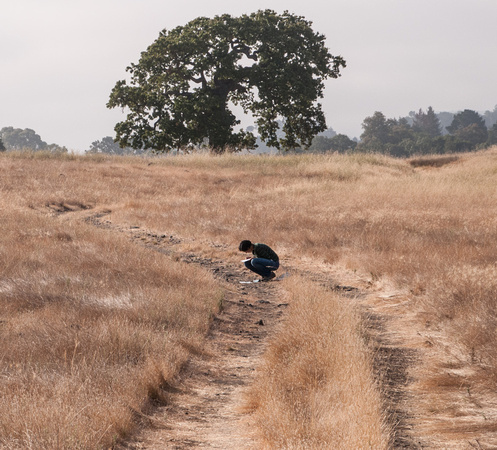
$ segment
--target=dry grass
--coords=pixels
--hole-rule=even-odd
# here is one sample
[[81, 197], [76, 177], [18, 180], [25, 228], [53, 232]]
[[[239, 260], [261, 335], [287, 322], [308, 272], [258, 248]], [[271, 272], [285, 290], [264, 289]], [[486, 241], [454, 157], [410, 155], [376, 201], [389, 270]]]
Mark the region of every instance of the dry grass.
[[[96, 322], [123, 321], [127, 324], [141, 321], [121, 305], [140, 304], [140, 299], [163, 295], [164, 282], [158, 286], [151, 278], [165, 280], [171, 275], [159, 275], [167, 269], [159, 260], [150, 265], [150, 256], [128, 250], [130, 262], [121, 257], [128, 244], [75, 222], [42, 218], [49, 204], [64, 211], [107, 212], [112, 222], [124, 226], [137, 225], [195, 239], [198, 250], [202, 250], [201, 242], [211, 240], [228, 244], [233, 250], [222, 255], [238, 259], [236, 244], [246, 238], [272, 245], [285, 260], [295, 265], [304, 257], [369, 274], [372, 281], [386, 277], [411, 289], [413, 306], [445, 335], [447, 350], [456, 349], [459, 360], [475, 369], [468, 389], [484, 386], [494, 389], [497, 381], [497, 351], [494, 344], [496, 319], [494, 269], [497, 258], [497, 204], [494, 199], [497, 182], [497, 149], [460, 156], [456, 159], [417, 164], [376, 155], [222, 156], [197, 155], [163, 158], [137, 158], [12, 155], [0, 155], [0, 207], [9, 214], [2, 215], [0, 301], [11, 306], [14, 292], [27, 292], [19, 308], [9, 306], [9, 316], [1, 325], [1, 333], [23, 333], [21, 325], [35, 329], [38, 337], [25, 341], [28, 348], [45, 337], [63, 333], [45, 330], [50, 324], [33, 316], [62, 304], [69, 314], [76, 298]], [[77, 361], [81, 344], [75, 345], [74, 333], [68, 344], [60, 347], [57, 366], [70, 368], [73, 352]], [[2, 380], [30, 380], [31, 367], [18, 374], [5, 355], [1, 364], [7, 375]], [[427, 379], [438, 374], [444, 361], [431, 361], [423, 370]], [[103, 318], [110, 310], [103, 305], [109, 298], [120, 303], [116, 319]], [[52, 257], [52, 249], [60, 249], [50, 273], [45, 266]], [[147, 285], [155, 286], [154, 295], [140, 291]], [[124, 264], [121, 269], [101, 269], [107, 265]], [[147, 279], [149, 267], [160, 274]], [[62, 321], [71, 330], [72, 319]], [[18, 439], [32, 435], [24, 430]], [[83, 387], [92, 378], [83, 376]], [[93, 356], [79, 359], [87, 364]], [[94, 433], [97, 441], [104, 429]], [[80, 277], [86, 269], [92, 275]], [[438, 389], [435, 377], [431, 389]], [[1, 436], [11, 433], [2, 428]], [[135, 266], [148, 269], [132, 271]], [[86, 335], [80, 332], [78, 342]], [[105, 288], [97, 289], [101, 281]], [[282, 337], [290, 335], [282, 330]]]
[[379, 392], [374, 384], [371, 369], [371, 364], [360, 336], [360, 321], [352, 306], [348, 305], [337, 295], [306, 280], [295, 277], [287, 282], [285, 287], [289, 293], [289, 311], [283, 327], [272, 342], [250, 392], [248, 404], [254, 412], [262, 443], [260, 448], [283, 449], [316, 449], [320, 448], [339, 449], [387, 449], [389, 433], [383, 423], [384, 418], [380, 406]]
[[[62, 192], [54, 193], [53, 185], [61, 181], [43, 167], [16, 165], [19, 161], [2, 159], [1, 175], [0, 296], [0, 337], [2, 344], [0, 355], [0, 448], [108, 448], [114, 441], [131, 433], [136, 422], [136, 415], [146, 412], [151, 401], [164, 400], [166, 384], [171, 381], [191, 351], [201, 351], [203, 338], [208, 328], [210, 317], [222, 294], [211, 276], [200, 269], [171, 261], [158, 254], [138, 248], [126, 239], [95, 228], [78, 219], [52, 217], [45, 205], [65, 196]], [[66, 206], [78, 209], [99, 199], [100, 186], [89, 186], [90, 199], [75, 189], [70, 192]], [[64, 163], [58, 159], [49, 163], [59, 165]], [[32, 208], [47, 209], [45, 214]]]

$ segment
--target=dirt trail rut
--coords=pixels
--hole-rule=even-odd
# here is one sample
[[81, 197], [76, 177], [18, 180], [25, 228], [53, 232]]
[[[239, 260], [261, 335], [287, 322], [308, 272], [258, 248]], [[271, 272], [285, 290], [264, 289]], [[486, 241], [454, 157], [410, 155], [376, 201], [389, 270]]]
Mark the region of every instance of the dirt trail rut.
[[240, 292], [235, 294], [230, 292], [224, 304], [223, 311], [214, 319], [208, 339], [206, 354], [194, 356], [184, 369], [175, 389], [169, 395], [169, 406], [159, 406], [153, 416], [152, 423], [161, 423], [160, 428], [152, 427], [143, 429], [133, 441], [126, 444], [123, 448], [134, 449], [155, 449], [216, 448], [225, 449], [230, 448], [245, 449], [254, 448], [254, 443], [247, 420], [240, 408], [243, 403], [243, 392], [250, 385], [254, 372], [255, 362], [259, 359], [264, 349], [266, 339], [283, 313], [284, 305], [273, 302], [275, 286], [252, 286], [248, 287], [240, 287]]

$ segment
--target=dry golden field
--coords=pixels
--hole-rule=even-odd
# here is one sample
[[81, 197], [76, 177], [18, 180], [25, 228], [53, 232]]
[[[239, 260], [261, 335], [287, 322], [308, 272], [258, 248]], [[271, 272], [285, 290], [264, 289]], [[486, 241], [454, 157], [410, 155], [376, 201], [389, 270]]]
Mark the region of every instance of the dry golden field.
[[[371, 155], [218, 156], [200, 155], [154, 158], [84, 156], [23, 153], [0, 154], [0, 332], [2, 343], [0, 362], [0, 444], [5, 448], [105, 448], [133, 433], [139, 415], [146, 414], [192, 353], [201, 353], [212, 315], [222, 306], [223, 286], [206, 270], [136, 245], [125, 236], [92, 224], [92, 218], [100, 217], [122, 227], [139, 227], [157, 234], [182, 236], [191, 252], [238, 262], [237, 243], [244, 238], [269, 244], [279, 252], [283, 266], [303, 271], [283, 283], [290, 307], [261, 364], [245, 408], [253, 414], [261, 447], [271, 448], [387, 448], [392, 432], [388, 414], [382, 410], [381, 387], [375, 378], [370, 345], [365, 337], [364, 308], [376, 308], [391, 318], [392, 336], [417, 350], [416, 364], [408, 368], [411, 381], [404, 400], [416, 440], [442, 448], [490, 447], [497, 428], [494, 392], [497, 382], [496, 318], [497, 270], [497, 152], [496, 148], [478, 153], [409, 161]], [[370, 302], [343, 298], [312, 281], [312, 274], [323, 274], [324, 268], [359, 277], [372, 290], [388, 285], [401, 301]]]
[[272, 342], [258, 371], [258, 375], [249, 392], [248, 409], [255, 412], [256, 426], [263, 439], [264, 448], [279, 449], [363, 449], [387, 449], [389, 437], [389, 430], [382, 412], [380, 394], [374, 382], [370, 358], [360, 338], [361, 328], [360, 317], [339, 296], [314, 283], [296, 277], [289, 279], [285, 287], [289, 293], [289, 312], [282, 328]]

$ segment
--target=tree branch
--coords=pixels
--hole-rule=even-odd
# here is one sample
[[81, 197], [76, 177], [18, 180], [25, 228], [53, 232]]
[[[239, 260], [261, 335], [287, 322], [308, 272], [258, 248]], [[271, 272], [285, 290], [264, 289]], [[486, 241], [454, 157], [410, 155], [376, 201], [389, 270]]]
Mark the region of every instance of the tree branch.
[[196, 83], [202, 83], [202, 87], [204, 90], [207, 86], [207, 81], [205, 75], [203, 71], [201, 71], [200, 76], [201, 77], [195, 78], [193, 76], [189, 77], [190, 80]]
[[248, 45], [241, 43], [237, 40], [235, 40], [232, 44], [233, 51], [237, 53], [242, 53], [246, 55], [248, 59], [255, 60], [253, 61], [258, 61], [258, 52], [256, 51], [252, 51], [250, 47]]

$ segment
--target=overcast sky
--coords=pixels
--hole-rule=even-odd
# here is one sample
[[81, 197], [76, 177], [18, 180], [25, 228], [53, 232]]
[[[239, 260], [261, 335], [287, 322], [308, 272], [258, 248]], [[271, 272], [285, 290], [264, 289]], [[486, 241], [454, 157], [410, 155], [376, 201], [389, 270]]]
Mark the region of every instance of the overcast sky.
[[312, 21], [314, 31], [324, 34], [331, 54], [343, 56], [348, 63], [340, 79], [327, 81], [323, 106], [329, 127], [352, 138], [361, 136], [363, 119], [379, 110], [389, 117], [403, 117], [411, 111], [432, 106], [436, 112], [472, 109], [481, 112], [494, 109], [497, 99], [497, 0], [256, 0], [248, 3], [229, 0], [0, 0], [0, 53], [1, 57], [0, 84], [0, 127], [33, 128], [47, 144], [55, 143], [76, 151], [87, 150], [92, 142], [114, 134], [114, 125], [123, 117], [120, 110], [107, 110], [106, 105], [110, 92], [116, 82], [126, 76], [125, 68], [132, 62], [138, 62], [141, 53], [157, 38], [160, 31], [182, 25], [199, 16], [211, 17], [225, 13], [236, 16], [261, 9], [286, 10]]

